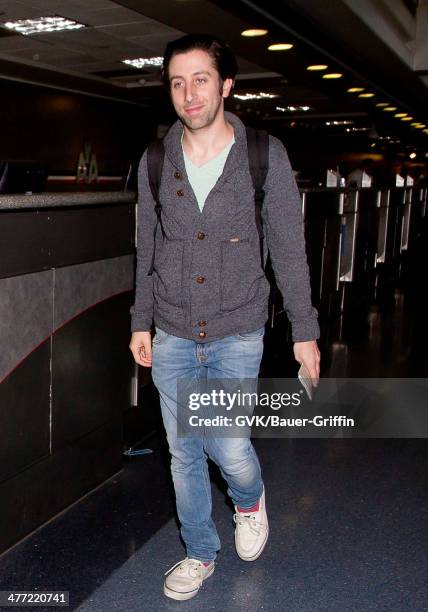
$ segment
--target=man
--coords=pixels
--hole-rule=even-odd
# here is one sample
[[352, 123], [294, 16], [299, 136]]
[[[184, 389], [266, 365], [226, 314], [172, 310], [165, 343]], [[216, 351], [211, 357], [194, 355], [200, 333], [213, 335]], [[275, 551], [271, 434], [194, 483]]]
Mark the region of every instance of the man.
[[[206, 35], [189, 35], [169, 44], [164, 55], [163, 76], [179, 119], [164, 138], [165, 156], [159, 193], [162, 207], [162, 233], [155, 231], [157, 218], [148, 180], [147, 151], [143, 156], [139, 170], [138, 236], [136, 297], [132, 312], [132, 336], [130, 347], [137, 364], [152, 368], [153, 381], [159, 390], [163, 420], [172, 457], [171, 466], [182, 537], [186, 546], [187, 558], [172, 567], [165, 581], [164, 593], [173, 599], [186, 600], [196, 595], [203, 581], [213, 573], [215, 559], [220, 543], [211, 515], [211, 493], [207, 465], [207, 455], [217, 464], [228, 485], [228, 493], [235, 506], [235, 542], [238, 555], [245, 561], [256, 560], [267, 542], [268, 530], [264, 488], [258, 459], [249, 438], [177, 437], [177, 379], [257, 379], [262, 354], [269, 288], [261, 265], [258, 234], [255, 219], [254, 189], [249, 169], [245, 127], [237, 117], [224, 111], [224, 99], [230, 95], [237, 69], [236, 59], [225, 43]], [[318, 324], [310, 300], [310, 290], [304, 243], [300, 198], [285, 149], [277, 139], [269, 137], [269, 169], [265, 185], [266, 194], [263, 209], [263, 225], [276, 277], [292, 327], [295, 359], [304, 365], [314, 381], [319, 377]], [[152, 345], [150, 330], [153, 318], [157, 329]], [[156, 255], [151, 275], [153, 251]]]

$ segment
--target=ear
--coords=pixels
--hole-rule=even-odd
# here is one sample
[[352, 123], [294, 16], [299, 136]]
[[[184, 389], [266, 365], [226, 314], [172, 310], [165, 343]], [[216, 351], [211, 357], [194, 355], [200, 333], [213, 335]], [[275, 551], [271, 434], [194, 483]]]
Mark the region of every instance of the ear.
[[231, 91], [234, 84], [234, 80], [230, 78], [226, 78], [223, 83], [222, 94], [223, 98], [227, 98], [230, 94]]

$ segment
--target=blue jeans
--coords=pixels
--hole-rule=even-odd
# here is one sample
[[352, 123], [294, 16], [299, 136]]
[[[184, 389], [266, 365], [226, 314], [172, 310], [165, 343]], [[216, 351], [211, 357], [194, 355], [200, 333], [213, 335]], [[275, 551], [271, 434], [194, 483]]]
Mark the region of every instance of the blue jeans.
[[181, 534], [186, 547], [187, 556], [206, 562], [214, 559], [221, 544], [211, 515], [212, 511], [211, 487], [208, 473], [207, 456], [219, 466], [221, 473], [228, 485], [228, 493], [234, 504], [244, 508], [249, 508], [256, 504], [264, 491], [259, 461], [249, 438], [216, 438], [211, 435], [204, 437], [177, 437], [177, 380], [181, 378], [190, 379], [216, 378], [257, 379], [263, 350], [263, 340], [264, 328], [255, 331], [226, 337], [212, 342], [202, 343], [170, 335], [158, 328], [153, 342], [152, 377], [160, 395], [162, 415], [171, 455], [171, 469], [175, 492], [178, 517], [181, 524]]

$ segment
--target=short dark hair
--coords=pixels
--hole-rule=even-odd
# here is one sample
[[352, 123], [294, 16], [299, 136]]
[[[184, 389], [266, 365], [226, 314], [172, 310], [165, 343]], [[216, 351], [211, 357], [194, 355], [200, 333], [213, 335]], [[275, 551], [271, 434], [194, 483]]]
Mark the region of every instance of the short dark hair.
[[168, 72], [170, 61], [175, 55], [188, 52], [197, 49], [206, 51], [211, 58], [220, 76], [223, 83], [226, 78], [235, 79], [238, 69], [236, 57], [230, 47], [222, 39], [205, 34], [190, 34], [184, 36], [169, 43], [165, 50], [162, 69], [162, 80], [168, 89], [170, 84]]

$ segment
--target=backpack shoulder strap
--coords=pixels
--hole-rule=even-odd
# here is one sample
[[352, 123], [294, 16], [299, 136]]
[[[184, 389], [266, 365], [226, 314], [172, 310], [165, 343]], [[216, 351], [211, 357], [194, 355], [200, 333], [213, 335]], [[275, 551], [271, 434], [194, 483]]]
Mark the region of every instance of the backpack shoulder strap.
[[260, 249], [262, 265], [264, 269], [263, 238], [264, 238], [261, 212], [265, 195], [264, 187], [269, 167], [269, 136], [267, 132], [248, 127], [246, 126], [249, 167], [255, 192], [255, 219], [260, 241]]
[[246, 127], [249, 164], [253, 185], [256, 191], [255, 197], [259, 199], [257, 203], [263, 204], [264, 192], [263, 188], [266, 180], [269, 167], [269, 136], [267, 132], [263, 130], [257, 130], [253, 128]]
[[155, 201], [155, 210], [157, 217], [157, 221], [154, 230], [154, 242], [151, 266], [148, 275], [152, 275], [154, 265], [157, 228], [160, 224], [163, 238], [165, 236], [162, 222], [161, 213], [162, 206], [159, 197], [159, 193], [164, 161], [165, 149], [164, 151], [163, 139], [159, 139], [149, 144], [147, 151], [147, 163], [148, 177], [150, 188], [153, 198]]
[[147, 153], [147, 163], [149, 183], [153, 198], [157, 204], [159, 201], [159, 191], [163, 167], [164, 161], [164, 156], [165, 152], [162, 138], [154, 141], [148, 146]]

